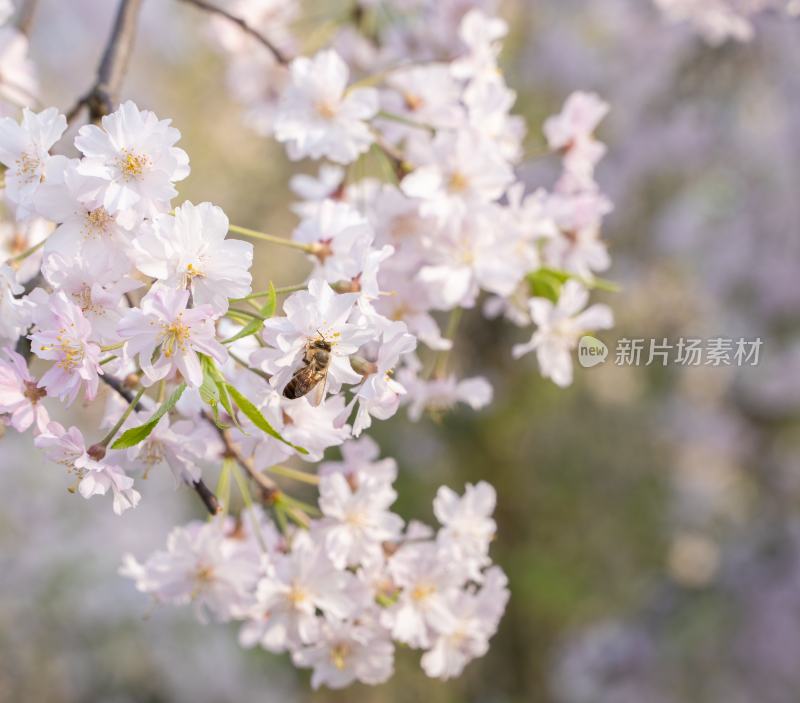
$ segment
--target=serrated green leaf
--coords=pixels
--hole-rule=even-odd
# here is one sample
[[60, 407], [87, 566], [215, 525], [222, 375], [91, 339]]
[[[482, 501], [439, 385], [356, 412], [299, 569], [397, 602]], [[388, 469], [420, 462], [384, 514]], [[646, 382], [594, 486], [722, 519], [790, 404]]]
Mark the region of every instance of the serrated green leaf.
[[266, 419], [257, 407], [234, 387], [229, 384], [225, 384], [227, 390], [238, 407], [253, 424], [267, 434], [291, 447], [302, 454], [307, 454], [308, 450], [293, 444], [282, 437]]
[[[223, 344], [229, 344], [241, 339], [258, 333], [262, 328], [264, 323], [264, 319], [254, 319], [246, 324], [240, 331], [227, 339], [223, 340]], [[277, 295], [273, 283], [270, 282], [267, 299], [266, 303], [261, 308], [259, 313], [263, 318], [268, 319], [274, 315], [277, 305]]]
[[111, 446], [112, 449], [125, 449], [136, 445], [145, 440], [151, 433], [162, 417], [167, 413], [174, 408], [186, 388], [186, 384], [182, 383], [170, 396], [155, 412], [148, 422], [136, 427], [126, 430]]

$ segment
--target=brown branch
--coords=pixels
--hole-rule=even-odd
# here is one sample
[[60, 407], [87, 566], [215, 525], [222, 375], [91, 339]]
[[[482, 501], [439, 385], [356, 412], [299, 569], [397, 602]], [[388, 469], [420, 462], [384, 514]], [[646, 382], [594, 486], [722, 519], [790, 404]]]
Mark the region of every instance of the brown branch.
[[252, 477], [262, 490], [265, 499], [273, 500], [280, 493], [276, 483], [257, 469], [253, 464], [251, 460], [243, 456], [234, 443], [227, 431], [218, 426], [208, 412], [203, 411], [201, 416], [213, 426], [219, 435], [225, 447], [225, 453], [228, 457], [232, 458]]
[[97, 122], [115, 109], [124, 76], [127, 70], [135, 39], [138, 18], [143, 0], [120, 0], [113, 28], [100, 62], [95, 83], [87, 94], [83, 96], [67, 114], [68, 123], [74, 120], [84, 107], [88, 108], [90, 121]]
[[26, 0], [22, 5], [16, 20], [17, 29], [24, 35], [28, 36], [30, 33], [36, 9], [38, 4], [38, 0]]
[[[191, 483], [188, 482], [197, 494], [210, 514], [215, 515], [219, 513], [221, 508], [217, 498], [204, 482], [201, 478], [196, 481]], [[134, 394], [124, 386], [123, 382], [116, 378], [106, 373], [100, 377], [103, 382], [115, 391], [130, 404], [134, 399]], [[138, 401], [134, 406], [134, 410], [139, 411], [144, 409], [143, 405]]]
[[181, 0], [200, 9], [218, 15], [237, 25], [246, 33], [253, 37], [269, 50], [277, 61], [283, 65], [288, 65], [290, 59], [266, 37], [248, 24], [245, 20], [230, 13], [224, 9], [203, 0]]

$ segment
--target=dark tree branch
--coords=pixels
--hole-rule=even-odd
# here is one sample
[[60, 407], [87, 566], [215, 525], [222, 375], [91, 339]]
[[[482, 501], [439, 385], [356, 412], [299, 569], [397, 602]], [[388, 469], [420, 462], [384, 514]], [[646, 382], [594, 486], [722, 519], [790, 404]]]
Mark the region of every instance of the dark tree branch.
[[114, 110], [117, 103], [123, 79], [127, 70], [135, 39], [139, 13], [143, 0], [120, 0], [113, 28], [99, 65], [96, 81], [87, 94], [83, 96], [67, 114], [68, 123], [74, 120], [84, 107], [88, 108], [90, 121], [96, 122]]
[[181, 0], [200, 9], [220, 16], [237, 25], [245, 32], [253, 37], [271, 52], [274, 57], [280, 64], [285, 65], [289, 63], [290, 59], [267, 38], [241, 18], [233, 15], [224, 9], [203, 0]]
[[[202, 479], [200, 479], [190, 484], [199, 497], [210, 514], [215, 515], [219, 513], [221, 508], [218, 500], [214, 493], [207, 486]], [[134, 399], [134, 394], [128, 389], [124, 385], [120, 380], [106, 373], [99, 378], [115, 391], [130, 404]], [[137, 402], [134, 407], [137, 412], [144, 409], [141, 403]]]

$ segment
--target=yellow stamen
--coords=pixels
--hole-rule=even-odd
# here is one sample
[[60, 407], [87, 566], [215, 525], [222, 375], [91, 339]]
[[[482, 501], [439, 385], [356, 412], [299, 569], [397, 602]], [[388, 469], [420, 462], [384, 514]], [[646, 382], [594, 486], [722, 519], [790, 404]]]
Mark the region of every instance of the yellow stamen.
[[190, 328], [182, 322], [182, 314], [179, 315], [170, 325], [162, 324], [163, 335], [162, 346], [164, 355], [168, 358], [173, 356], [177, 347], [182, 354], [187, 350], [187, 344], [190, 338]]
[[150, 161], [147, 156], [136, 154], [128, 150], [123, 150], [123, 155], [120, 161], [120, 170], [124, 179], [127, 180], [140, 178], [143, 174], [145, 169], [150, 166]]
[[347, 665], [347, 659], [351, 651], [350, 646], [346, 643], [339, 643], [330, 649], [330, 657], [331, 661], [336, 668], [341, 671], [345, 669]]
[[418, 602], [424, 600], [435, 593], [435, 587], [427, 584], [418, 584], [411, 590], [411, 599]]
[[469, 180], [464, 174], [458, 171], [454, 171], [450, 176], [449, 183], [450, 190], [458, 193], [466, 191], [469, 186]]

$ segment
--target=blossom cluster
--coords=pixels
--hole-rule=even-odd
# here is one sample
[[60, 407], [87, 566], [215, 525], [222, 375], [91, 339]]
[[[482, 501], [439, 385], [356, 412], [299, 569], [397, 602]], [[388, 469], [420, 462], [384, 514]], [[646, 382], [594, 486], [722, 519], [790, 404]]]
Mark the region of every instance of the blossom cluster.
[[[563, 386], [571, 383], [571, 355], [582, 332], [610, 327], [613, 319], [606, 305], [581, 313], [598, 274], [611, 264], [599, 228], [612, 207], [595, 182], [594, 171], [606, 148], [593, 135], [609, 108], [596, 94], [573, 93], [561, 114], [548, 120], [544, 129], [549, 149], [563, 157], [563, 171], [551, 192], [541, 187], [528, 193], [514, 169], [524, 158], [525, 124], [511, 112], [516, 98], [497, 64], [507, 23], [474, 8], [458, 22], [445, 21], [444, 3], [422, 3], [395, 34], [372, 42], [356, 41], [345, 28], [332, 42], [336, 48], [281, 64], [250, 36], [222, 43], [231, 57], [229, 78], [236, 94], [246, 102], [256, 130], [285, 144], [290, 159], [326, 159], [317, 177], [297, 176], [291, 182], [301, 201], [294, 207], [301, 219], [293, 238], [317, 249], [317, 274], [339, 290], [358, 291], [363, 308], [403, 322], [421, 343], [434, 351], [450, 348], [433, 314], [469, 308], [481, 304], [487, 317], [504, 315], [520, 326], [534, 323], [539, 327], [529, 345], [517, 347], [517, 354], [536, 349], [543, 374]], [[424, 378], [408, 363], [402, 374], [411, 405], [446, 406], [465, 397], [454, 379]], [[353, 167], [373, 154], [390, 176], [352, 181]], [[282, 46], [290, 46], [288, 29], [293, 13], [286, 13], [284, 25], [276, 22], [274, 13], [249, 18], [256, 29], [272, 30], [284, 26]], [[270, 68], [269, 89], [257, 89], [247, 80], [264, 61]], [[436, 53], [456, 57], [445, 61], [409, 49], [415, 46], [436, 47]], [[368, 67], [375, 72], [353, 82], [351, 67]], [[435, 44], [426, 32], [447, 26]], [[491, 395], [483, 383], [472, 404]]]
[[313, 669], [312, 685], [340, 688], [356, 682], [380, 684], [393, 674], [394, 641], [423, 651], [422, 667], [429, 676], [444, 679], [458, 676], [470, 660], [485, 653], [508, 599], [505, 574], [488, 558], [488, 548], [496, 527], [491, 517], [496, 493], [486, 482], [467, 486], [463, 497], [442, 486], [434, 502], [434, 512], [441, 525], [437, 533], [419, 522], [407, 524], [389, 509], [397, 494], [392, 487], [397, 468], [392, 460], [375, 461], [378, 447], [367, 437], [344, 445], [345, 461], [323, 463], [320, 472], [320, 518], [312, 520], [308, 530], [281, 532], [258, 505], [245, 509], [238, 519], [220, 517], [175, 528], [169, 537], [166, 549], [152, 554], [143, 564], [128, 554], [121, 571], [159, 603], [182, 605], [192, 603], [200, 621], [241, 621], [239, 639], [243, 647], [260, 646], [273, 653], [289, 652], [296, 666]]
[[[543, 375], [564, 386], [572, 381], [571, 353], [583, 333], [613, 324], [606, 305], [586, 306], [596, 274], [610, 265], [599, 227], [612, 205], [595, 184], [594, 169], [606, 149], [593, 135], [609, 107], [595, 94], [577, 93], [543, 126], [548, 147], [562, 159], [561, 174], [551, 190], [528, 191], [514, 171], [524, 158], [524, 128], [497, 62], [507, 24], [476, 9], [448, 23], [449, 58], [384, 68], [379, 75], [350, 81], [359, 63], [334, 47], [286, 62], [260, 47], [284, 78], [253, 98], [270, 116], [261, 127], [285, 146], [290, 159], [325, 159], [316, 176], [294, 177], [299, 223], [289, 239], [237, 227], [216, 204], [176, 202], [177, 186], [191, 171], [173, 124], [129, 100], [67, 140], [68, 119], [53, 107], [0, 119], [0, 162], [4, 167], [3, 198], [20, 234], [0, 271], [0, 415], [18, 432], [32, 431], [35, 445], [76, 479], [70, 490], [86, 498], [108, 494], [117, 515], [137, 505], [149, 470], [166, 465], [179, 485], [192, 486], [213, 514], [230, 510], [230, 499], [213, 495], [203, 480], [216, 470], [222, 487], [234, 476], [247, 503], [251, 481], [277, 523], [258, 507], [175, 530], [167, 551], [125, 568], [141, 589], [168, 603], [192, 600], [211, 617], [244, 620], [243, 642], [291, 653], [297, 665], [314, 667], [316, 683], [378, 682], [391, 672], [392, 640], [426, 650], [422, 665], [431, 676], [455, 676], [469, 659], [483, 654], [506, 604], [505, 576], [487, 559], [495, 492], [486, 484], [468, 487], [463, 499], [442, 488], [433, 507], [442, 526], [437, 533], [392, 514], [394, 468], [372, 462], [377, 451], [361, 433], [406, 405], [413, 420], [463, 402], [477, 410], [491, 401], [492, 388], [483, 377], [458, 378], [446, 367], [459, 314], [470, 308], [536, 328], [529, 342], [512, 348], [517, 357], [535, 349]], [[253, 245], [230, 234], [248, 236], [303, 253], [312, 268], [306, 280], [287, 289], [252, 291]], [[104, 404], [100, 438], [51, 419], [54, 400], [71, 407], [77, 399]], [[319, 485], [319, 511], [279, 490], [268, 473]], [[320, 462], [333, 447], [342, 447], [344, 465], [321, 464], [319, 476], [283, 465], [285, 461]], [[220, 34], [241, 62], [251, 61], [252, 35]], [[382, 174], [354, 180], [354, 164], [373, 158]], [[437, 315], [450, 312], [449, 330], [443, 334]]]
[[741, 41], [750, 41], [754, 35], [753, 19], [759, 14], [769, 10], [782, 11], [791, 16], [800, 16], [800, 4], [795, 0], [654, 0], [656, 4], [669, 20], [675, 22], [689, 22], [709, 44], [718, 45], [730, 39]]

